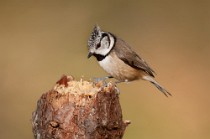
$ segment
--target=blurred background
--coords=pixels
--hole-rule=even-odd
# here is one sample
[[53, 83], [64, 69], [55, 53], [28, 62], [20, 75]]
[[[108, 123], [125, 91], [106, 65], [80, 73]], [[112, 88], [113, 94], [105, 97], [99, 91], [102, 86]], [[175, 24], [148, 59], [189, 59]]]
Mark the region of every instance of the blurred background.
[[77, 79], [83, 78], [88, 80], [92, 77], [101, 77], [107, 75], [94, 59], [96, 58], [87, 59], [87, 41], [94, 25], [97, 24], [104, 30], [114, 33], [128, 42], [136, 52], [142, 56], [157, 73], [156, 79], [173, 94], [173, 97], [167, 98], [157, 90], [154, 86], [147, 82], [141, 81], [137, 81], [127, 84], [123, 83], [118, 85], [121, 92], [120, 97], [124, 119], [129, 119], [133, 123], [127, 128], [124, 139], [210, 139], [210, 75], [210, 6], [210, 2], [203, 0], [161, 0], [117, 1], [109, 1], [105, 0], [101, 1], [94, 0], [90, 1], [52, 0], [39, 1], [21, 0], [17, 1], [5, 0], [0, 1], [0, 111], [0, 139], [32, 139], [31, 120], [32, 112], [35, 110], [37, 101], [41, 95], [51, 89], [55, 83], [63, 74], [72, 75]]

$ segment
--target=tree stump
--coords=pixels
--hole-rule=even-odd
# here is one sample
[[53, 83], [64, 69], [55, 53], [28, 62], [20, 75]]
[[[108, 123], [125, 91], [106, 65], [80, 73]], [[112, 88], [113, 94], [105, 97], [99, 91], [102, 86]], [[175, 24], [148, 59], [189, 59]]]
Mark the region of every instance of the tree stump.
[[119, 94], [118, 90], [114, 84], [109, 83], [105, 86], [102, 82], [97, 83], [86, 81], [81, 80], [76, 82], [73, 77], [64, 75], [51, 90], [46, 93], [44, 93], [38, 101], [36, 111], [33, 112], [32, 117], [32, 126], [35, 139], [121, 139], [127, 126], [130, 122], [123, 121], [122, 116], [122, 112], [121, 107], [119, 101]]

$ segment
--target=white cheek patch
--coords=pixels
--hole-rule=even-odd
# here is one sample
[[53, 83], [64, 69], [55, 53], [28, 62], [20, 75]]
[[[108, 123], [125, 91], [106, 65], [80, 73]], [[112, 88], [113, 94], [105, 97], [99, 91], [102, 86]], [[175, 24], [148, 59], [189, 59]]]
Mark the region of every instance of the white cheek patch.
[[107, 39], [107, 40], [102, 40], [101, 42], [101, 46], [103, 47], [99, 48], [99, 50], [95, 52], [98, 54], [104, 55], [104, 56], [108, 54], [114, 46], [114, 41], [115, 43], [114, 37], [109, 34], [108, 35], [110, 40], [110, 44], [108, 41], [108, 38], [104, 38]]
[[109, 48], [110, 47], [109, 44], [108, 37], [107, 36], [105, 37], [101, 40], [101, 46], [103, 46], [105, 48]]

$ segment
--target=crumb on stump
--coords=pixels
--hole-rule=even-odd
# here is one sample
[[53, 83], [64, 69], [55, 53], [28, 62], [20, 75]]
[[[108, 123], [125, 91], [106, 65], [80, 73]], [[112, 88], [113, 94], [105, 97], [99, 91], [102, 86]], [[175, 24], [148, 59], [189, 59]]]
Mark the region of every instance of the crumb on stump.
[[78, 139], [121, 139], [128, 124], [130, 124], [130, 120], [123, 121], [122, 116], [122, 112], [121, 107], [119, 101], [118, 90], [114, 84], [109, 83], [105, 87], [102, 82], [96, 83], [82, 80], [78, 81], [74, 80], [73, 76], [68, 76], [64, 75], [56, 84], [51, 90], [46, 93], [44, 93], [38, 101], [36, 110], [32, 113], [32, 128], [34, 135], [35, 139]]

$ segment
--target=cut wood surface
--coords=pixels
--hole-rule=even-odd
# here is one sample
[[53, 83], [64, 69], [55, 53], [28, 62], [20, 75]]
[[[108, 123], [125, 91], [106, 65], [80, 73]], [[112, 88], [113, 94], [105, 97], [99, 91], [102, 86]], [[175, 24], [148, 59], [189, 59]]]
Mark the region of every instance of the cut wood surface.
[[66, 76], [64, 75], [56, 84], [51, 90], [46, 93], [44, 93], [38, 101], [36, 110], [32, 113], [32, 126], [35, 139], [121, 139], [123, 136], [127, 125], [131, 122], [127, 121], [123, 121], [122, 116], [122, 112], [121, 107], [119, 101], [119, 94], [118, 90], [114, 84], [110, 83], [106, 84], [106, 85], [102, 82], [95, 83], [90, 81], [82, 81], [84, 80], [77, 81], [71, 76]]

